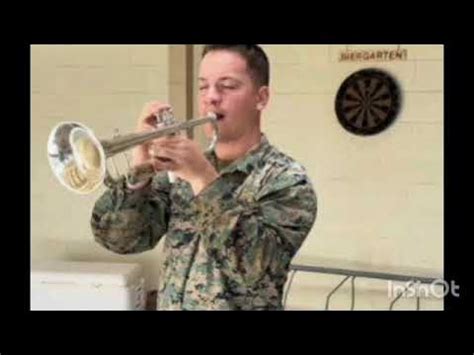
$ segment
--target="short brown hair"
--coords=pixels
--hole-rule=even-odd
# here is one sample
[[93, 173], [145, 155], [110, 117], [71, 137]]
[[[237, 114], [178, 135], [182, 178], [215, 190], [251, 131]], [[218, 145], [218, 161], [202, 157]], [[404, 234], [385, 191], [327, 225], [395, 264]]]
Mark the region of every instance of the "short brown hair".
[[239, 54], [246, 60], [247, 66], [254, 83], [260, 86], [268, 86], [270, 81], [270, 64], [267, 56], [261, 47], [257, 45], [230, 45], [216, 44], [214, 45], [205, 45], [202, 56], [203, 59], [209, 52], [221, 50], [231, 51]]

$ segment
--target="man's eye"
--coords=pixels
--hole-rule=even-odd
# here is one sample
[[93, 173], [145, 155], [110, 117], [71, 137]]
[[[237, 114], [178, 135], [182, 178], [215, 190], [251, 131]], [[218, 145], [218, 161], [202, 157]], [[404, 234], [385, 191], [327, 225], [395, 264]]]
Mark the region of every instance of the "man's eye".
[[209, 88], [206, 86], [201, 86], [203, 87], [199, 87], [200, 92], [201, 91], [206, 90]]
[[233, 90], [237, 88], [236, 85], [228, 84], [224, 85], [222, 85], [221, 88], [227, 90]]

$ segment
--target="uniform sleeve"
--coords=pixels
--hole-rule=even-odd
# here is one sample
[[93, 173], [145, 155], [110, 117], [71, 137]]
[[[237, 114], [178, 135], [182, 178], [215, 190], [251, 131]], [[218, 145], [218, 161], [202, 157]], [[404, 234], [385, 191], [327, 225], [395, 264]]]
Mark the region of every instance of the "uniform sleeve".
[[153, 249], [166, 232], [168, 227], [170, 206], [169, 195], [170, 185], [166, 174], [160, 174], [155, 177], [150, 185], [139, 191], [131, 191], [125, 188], [125, 184], [118, 184], [113, 188], [107, 190], [96, 203], [93, 209], [91, 221], [91, 226], [95, 241], [107, 249], [118, 254], [138, 254]]
[[[222, 181], [218, 180], [201, 194], [196, 201], [199, 212], [202, 217], [202, 228], [207, 229], [207, 233], [203, 233], [207, 238], [204, 242], [210, 256], [214, 257], [218, 266], [228, 279], [238, 287], [246, 289], [256, 286], [262, 280], [265, 275], [273, 275], [277, 277], [285, 277], [288, 266], [308, 235], [315, 221], [317, 212], [317, 198], [311, 183], [304, 173], [300, 174], [290, 173], [281, 175], [273, 181], [269, 181], [253, 199], [234, 199], [227, 191]], [[215, 216], [208, 219], [204, 216]]]

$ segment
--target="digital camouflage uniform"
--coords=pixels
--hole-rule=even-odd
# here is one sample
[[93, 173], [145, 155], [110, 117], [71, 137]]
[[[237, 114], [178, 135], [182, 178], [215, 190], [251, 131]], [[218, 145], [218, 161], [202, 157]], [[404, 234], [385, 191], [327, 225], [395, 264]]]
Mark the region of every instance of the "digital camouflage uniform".
[[153, 249], [164, 235], [164, 260], [158, 292], [158, 309], [165, 310], [281, 310], [283, 291], [291, 261], [310, 231], [316, 218], [317, 204], [316, 195], [303, 167], [276, 149], [262, 135], [262, 142], [259, 147], [231, 165], [221, 168], [214, 153], [207, 156], [220, 173], [220, 177], [195, 197], [190, 184], [178, 178], [174, 184], [170, 184], [166, 173], [157, 174], [150, 185], [142, 190], [133, 192], [126, 189], [124, 184], [108, 190], [97, 202], [93, 210], [91, 224], [96, 241], [109, 250], [121, 254], [141, 253]]

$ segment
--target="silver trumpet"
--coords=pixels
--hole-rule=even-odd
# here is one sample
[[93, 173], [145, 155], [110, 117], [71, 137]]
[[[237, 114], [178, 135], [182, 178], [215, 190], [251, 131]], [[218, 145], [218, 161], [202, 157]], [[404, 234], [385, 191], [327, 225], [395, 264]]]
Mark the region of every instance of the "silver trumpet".
[[[174, 135], [184, 130], [191, 130], [198, 126], [209, 123], [213, 126], [214, 133], [206, 152], [214, 151], [218, 139], [218, 133], [217, 116], [211, 112], [207, 117], [194, 119], [181, 123], [176, 123], [173, 117], [168, 115], [166, 120], [161, 121], [165, 126], [149, 132], [139, 133], [133, 133], [106, 140], [99, 140], [89, 128], [82, 124], [75, 122], [61, 122], [51, 131], [48, 141], [48, 158], [53, 173], [63, 186], [78, 194], [90, 194], [99, 188], [103, 183], [110, 188], [124, 179], [130, 183], [135, 184], [153, 176], [155, 172], [151, 164], [145, 164], [139, 167], [132, 168], [124, 177], [113, 178], [107, 168], [107, 159], [158, 138]], [[157, 116], [159, 123], [161, 118]]]

